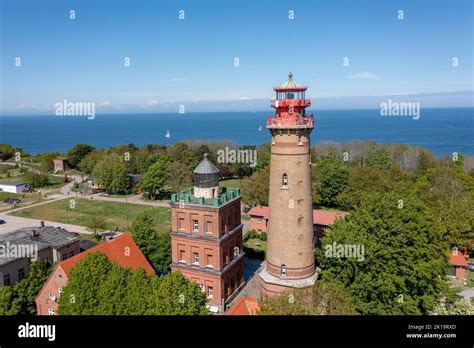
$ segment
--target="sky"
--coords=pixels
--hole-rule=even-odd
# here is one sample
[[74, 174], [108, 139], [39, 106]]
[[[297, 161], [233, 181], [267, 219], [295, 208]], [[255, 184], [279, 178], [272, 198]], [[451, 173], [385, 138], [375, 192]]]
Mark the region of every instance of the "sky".
[[[472, 99], [471, 91], [460, 103], [457, 92], [473, 90], [473, 2], [469, 0], [396, 0], [325, 1], [275, 0], [248, 1], [174, 0], [167, 1], [123, 0], [77, 0], [0, 0], [1, 6], [1, 61], [0, 112], [4, 115], [43, 114], [53, 109], [56, 102], [95, 102], [99, 112], [150, 112], [172, 108], [184, 103], [200, 103], [211, 108], [214, 102], [225, 108], [225, 101], [248, 103], [253, 100], [270, 100], [273, 96], [273, 87], [285, 81], [290, 70], [297, 82], [308, 86], [308, 94], [314, 99], [333, 99], [336, 103], [341, 97], [446, 93], [444, 103], [448, 106], [456, 106]], [[75, 19], [70, 18], [71, 10], [75, 11]], [[125, 66], [126, 57], [130, 59], [130, 66]], [[19, 57], [21, 66], [16, 66]]]

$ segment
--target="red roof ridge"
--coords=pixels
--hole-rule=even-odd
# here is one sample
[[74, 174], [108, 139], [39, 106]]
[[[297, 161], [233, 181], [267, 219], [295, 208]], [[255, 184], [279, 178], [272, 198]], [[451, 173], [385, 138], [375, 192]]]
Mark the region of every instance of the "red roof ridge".
[[[97, 251], [103, 252], [107, 257], [109, 261], [112, 261], [117, 263], [123, 267], [134, 269], [142, 268], [149, 274], [154, 274], [156, 273], [153, 268], [133, 240], [133, 239], [129, 233], [124, 233], [111, 240], [97, 245], [59, 263], [58, 265], [63, 269], [66, 274], [68, 274], [72, 268], [88, 254]], [[125, 250], [122, 252], [117, 252], [117, 249], [125, 248], [129, 247], [129, 254], [125, 255]]]
[[242, 296], [229, 308], [225, 314], [226, 315], [256, 315], [257, 312], [259, 308], [258, 302], [249, 294], [246, 296]]
[[456, 250], [457, 251], [452, 251], [450, 254], [450, 259], [449, 261], [451, 265], [462, 266], [466, 267], [468, 266], [468, 262], [465, 255], [460, 251]]
[[[328, 226], [334, 223], [338, 218], [343, 218], [349, 214], [348, 212], [335, 210], [329, 210], [313, 209], [313, 223], [319, 225], [323, 225]], [[250, 209], [247, 214], [250, 215], [263, 217], [264, 219], [268, 219], [269, 215], [270, 207], [258, 205]]]

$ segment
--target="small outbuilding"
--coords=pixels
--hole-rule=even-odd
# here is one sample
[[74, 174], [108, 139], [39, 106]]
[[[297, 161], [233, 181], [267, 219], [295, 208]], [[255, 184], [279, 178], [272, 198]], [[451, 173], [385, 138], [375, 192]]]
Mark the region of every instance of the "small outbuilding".
[[55, 173], [60, 172], [65, 172], [68, 168], [68, 162], [66, 158], [54, 158], [53, 161], [54, 167], [54, 171]]
[[27, 184], [23, 182], [17, 181], [10, 181], [6, 180], [4, 181], [0, 181], [0, 192], [18, 193], [22, 193], [27, 187]]

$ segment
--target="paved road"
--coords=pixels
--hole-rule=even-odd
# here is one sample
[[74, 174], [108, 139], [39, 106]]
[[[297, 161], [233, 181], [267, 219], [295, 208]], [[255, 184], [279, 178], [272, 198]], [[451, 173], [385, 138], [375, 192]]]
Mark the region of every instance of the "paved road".
[[[21, 228], [37, 226], [40, 226], [40, 220], [36, 219], [32, 219], [7, 215], [0, 215], [1, 219], [5, 220], [7, 223], [0, 225], [0, 234], [8, 233], [9, 232]], [[62, 227], [66, 229], [67, 231], [81, 233], [91, 234], [94, 233], [85, 227], [76, 225], [48, 221], [44, 221], [46, 226], [53, 226]]]

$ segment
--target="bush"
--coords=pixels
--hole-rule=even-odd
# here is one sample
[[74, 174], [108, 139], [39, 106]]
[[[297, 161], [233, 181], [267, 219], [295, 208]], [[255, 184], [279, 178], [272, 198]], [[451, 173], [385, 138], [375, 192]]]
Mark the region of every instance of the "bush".
[[249, 240], [250, 239], [260, 238], [258, 236], [258, 235], [256, 231], [252, 229], [253, 230], [250, 230], [244, 235], [243, 242], [245, 242]]
[[49, 185], [50, 183], [49, 177], [46, 175], [32, 172], [28, 172], [26, 175], [25, 180], [30, 187], [35, 188], [39, 188], [44, 187]]
[[267, 239], [267, 233], [265, 232], [261, 232], [259, 236], [259, 239], [262, 241], [266, 241]]

